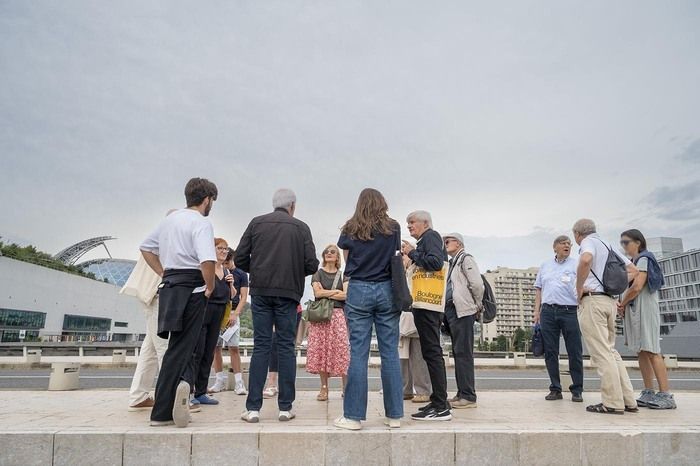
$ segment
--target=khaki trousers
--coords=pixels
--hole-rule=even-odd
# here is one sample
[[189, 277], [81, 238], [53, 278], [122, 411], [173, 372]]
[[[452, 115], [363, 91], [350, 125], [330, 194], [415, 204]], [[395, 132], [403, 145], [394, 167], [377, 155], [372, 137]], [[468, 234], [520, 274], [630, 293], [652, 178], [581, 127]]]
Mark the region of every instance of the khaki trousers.
[[133, 406], [142, 402], [151, 396], [155, 378], [158, 374], [162, 361], [164, 355], [168, 347], [168, 339], [164, 339], [157, 336], [158, 322], [158, 299], [156, 298], [151, 306], [144, 306], [146, 321], [146, 335], [142, 344], [130, 390], [129, 397], [129, 405]]
[[596, 367], [600, 377], [602, 402], [604, 406], [620, 410], [626, 407], [637, 407], [632, 385], [625, 366], [619, 354], [615, 348], [615, 319], [617, 311], [615, 299], [602, 295], [595, 296], [584, 296], [578, 309], [578, 317], [580, 328], [589, 352], [592, 364]]

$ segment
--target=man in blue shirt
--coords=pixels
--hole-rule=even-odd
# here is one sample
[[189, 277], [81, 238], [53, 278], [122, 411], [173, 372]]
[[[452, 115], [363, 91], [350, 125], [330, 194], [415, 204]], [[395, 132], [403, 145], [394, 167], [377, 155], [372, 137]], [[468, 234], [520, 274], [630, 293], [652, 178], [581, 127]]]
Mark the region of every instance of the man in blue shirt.
[[577, 314], [576, 275], [578, 261], [570, 256], [571, 244], [569, 237], [562, 235], [555, 239], [553, 245], [555, 257], [543, 263], [540, 268], [535, 283], [536, 292], [535, 307], [535, 323], [540, 323], [544, 346], [546, 367], [550, 378], [550, 392], [544, 399], [549, 400], [563, 399], [559, 368], [559, 345], [560, 335], [563, 335], [568, 356], [569, 368], [573, 383], [569, 388], [574, 402], [582, 402], [583, 379], [582, 343]]

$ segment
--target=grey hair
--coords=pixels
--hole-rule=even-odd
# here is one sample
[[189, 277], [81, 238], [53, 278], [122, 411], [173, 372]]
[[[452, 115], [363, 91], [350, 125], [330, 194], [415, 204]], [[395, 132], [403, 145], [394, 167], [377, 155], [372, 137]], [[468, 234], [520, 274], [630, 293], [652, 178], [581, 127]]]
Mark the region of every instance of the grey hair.
[[283, 188], [276, 191], [273, 196], [272, 203], [274, 209], [280, 208], [289, 209], [292, 205], [296, 203], [296, 195], [291, 189]]
[[593, 220], [584, 218], [579, 220], [573, 225], [572, 230], [575, 233], [585, 236], [596, 233], [596, 226]]
[[405, 220], [409, 221], [413, 219], [413, 220], [426, 222], [431, 230], [433, 227], [432, 218], [430, 213], [422, 210], [418, 210], [410, 213]]
[[566, 235], [560, 235], [554, 239], [553, 246], [555, 246], [558, 244], [562, 243], [567, 242], [571, 243], [571, 239]]

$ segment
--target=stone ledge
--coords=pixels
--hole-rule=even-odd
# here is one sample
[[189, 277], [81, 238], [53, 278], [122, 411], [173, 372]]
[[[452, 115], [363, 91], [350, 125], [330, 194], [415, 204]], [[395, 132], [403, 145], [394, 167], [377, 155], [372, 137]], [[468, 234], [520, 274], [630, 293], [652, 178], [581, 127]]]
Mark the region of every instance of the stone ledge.
[[361, 432], [350, 432], [333, 428], [333, 419], [343, 412], [343, 400], [338, 392], [332, 391], [328, 403], [315, 401], [316, 392], [299, 391], [294, 406], [298, 418], [288, 424], [277, 421], [276, 400], [266, 400], [261, 413], [261, 423], [253, 425], [242, 422], [238, 414], [244, 409], [245, 397], [226, 392], [217, 395], [219, 406], [205, 406], [186, 429], [148, 427], [149, 412], [127, 412], [127, 390], [86, 390], [65, 392], [38, 392], [4, 391], [0, 417], [0, 465], [180, 465], [273, 465], [277, 464], [322, 465], [457, 465], [470, 464], [507, 465], [554, 464], [595, 465], [696, 464], [700, 454], [700, 392], [676, 392], [679, 409], [670, 411], [641, 410], [638, 414], [615, 416], [586, 413], [583, 405], [600, 401], [599, 393], [585, 392], [586, 403], [545, 402], [542, 391], [480, 391], [477, 409], [454, 410], [452, 422], [419, 422], [408, 419], [418, 406], [407, 401], [403, 407], [406, 415], [400, 429], [391, 430], [383, 425], [383, 400], [376, 392], [370, 393], [366, 421]]
[[158, 431], [132, 433], [44, 432], [0, 433], [0, 464], [4, 466], [21, 465], [207, 465], [340, 465], [437, 465], [442, 466], [476, 464], [501, 465], [657, 465], [695, 465], [700, 454], [700, 430], [677, 432], [636, 432], [510, 431], [456, 432], [452, 430], [438, 431], [421, 431], [416, 429], [354, 432], [324, 429], [301, 431], [215, 432]]

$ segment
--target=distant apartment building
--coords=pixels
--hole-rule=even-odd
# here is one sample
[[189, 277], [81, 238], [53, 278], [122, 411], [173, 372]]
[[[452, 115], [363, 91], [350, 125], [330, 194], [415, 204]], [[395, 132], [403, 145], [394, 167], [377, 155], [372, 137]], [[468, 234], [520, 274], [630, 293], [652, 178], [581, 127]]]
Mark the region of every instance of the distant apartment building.
[[493, 289], [498, 307], [497, 319], [492, 323], [486, 325], [484, 329], [484, 338], [490, 341], [493, 337], [493, 327], [495, 323], [496, 336], [503, 335], [510, 338], [518, 327], [525, 329], [532, 327], [534, 316], [535, 294], [534, 282], [538, 271], [537, 267], [525, 269], [515, 269], [503, 267], [499, 267], [494, 270], [488, 270], [484, 275]]
[[[697, 330], [700, 313], [700, 250], [696, 249], [663, 257], [659, 260], [665, 279], [665, 285], [660, 292], [661, 336], [681, 333], [675, 331], [677, 327], [685, 327], [689, 324]], [[700, 338], [700, 333], [694, 335]]]
[[666, 237], [647, 238], [647, 249], [655, 255], [657, 259], [659, 259], [671, 255], [684, 252], [682, 238]]

